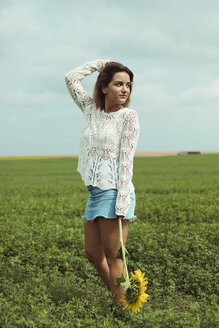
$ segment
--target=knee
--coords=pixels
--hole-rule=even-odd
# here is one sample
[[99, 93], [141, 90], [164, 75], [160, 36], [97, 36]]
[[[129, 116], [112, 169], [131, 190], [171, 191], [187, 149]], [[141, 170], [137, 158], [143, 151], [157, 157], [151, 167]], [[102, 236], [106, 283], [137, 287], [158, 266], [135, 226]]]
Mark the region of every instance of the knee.
[[101, 263], [101, 259], [99, 255], [95, 253], [93, 253], [89, 251], [85, 250], [85, 255], [88, 260], [93, 264], [94, 264], [94, 265], [99, 263], [100, 261]]
[[104, 251], [109, 267], [110, 266], [113, 264], [116, 259], [117, 251], [114, 250], [110, 248], [105, 248]]

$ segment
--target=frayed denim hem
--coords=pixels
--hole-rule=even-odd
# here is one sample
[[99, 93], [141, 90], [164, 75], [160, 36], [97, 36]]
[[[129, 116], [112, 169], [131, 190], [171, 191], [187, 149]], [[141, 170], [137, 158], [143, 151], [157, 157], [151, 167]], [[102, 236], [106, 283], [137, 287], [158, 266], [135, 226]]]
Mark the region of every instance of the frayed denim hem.
[[[113, 218], [106, 218], [105, 216], [99, 215], [94, 218], [92, 219], [84, 217], [86, 216], [81, 216], [81, 219], [85, 220], [83, 221], [88, 221], [92, 223], [93, 223], [96, 218], [101, 217], [102, 217], [109, 220], [112, 219], [116, 219], [119, 217]], [[122, 220], [129, 220], [131, 222], [135, 221], [137, 218], [138, 217], [134, 215], [133, 217], [129, 218], [125, 218]]]

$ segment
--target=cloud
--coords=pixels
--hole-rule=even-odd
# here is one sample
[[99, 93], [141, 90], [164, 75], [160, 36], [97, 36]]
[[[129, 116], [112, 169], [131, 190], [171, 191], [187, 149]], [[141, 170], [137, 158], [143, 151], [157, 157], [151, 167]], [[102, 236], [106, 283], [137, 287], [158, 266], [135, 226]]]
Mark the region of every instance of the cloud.
[[172, 95], [165, 91], [162, 84], [150, 83], [139, 85], [133, 93], [134, 103], [141, 117], [148, 115], [152, 115], [156, 117], [181, 117], [182, 120], [193, 120], [197, 122], [207, 122], [210, 124], [216, 121], [219, 121], [218, 109], [219, 105], [219, 80], [215, 80], [206, 85], [186, 89], [177, 95]]
[[52, 120], [69, 119], [69, 118], [71, 119], [77, 116], [77, 117], [80, 116], [79, 113], [79, 111], [74, 111], [70, 110], [60, 111], [59, 112], [50, 110], [50, 111], [43, 112], [38, 115], [37, 116], [38, 119], [46, 121], [47, 120]]
[[217, 103], [218, 106], [219, 102], [219, 80], [214, 80], [208, 85], [191, 88], [187, 90], [180, 95], [179, 100], [183, 102], [184, 103], [190, 103], [192, 104], [197, 103], [199, 104], [205, 102], [212, 104]]
[[147, 83], [145, 84], [140, 86], [135, 89], [137, 90], [133, 92], [133, 97], [140, 99], [141, 103], [142, 103], [149, 108], [153, 109], [157, 107], [161, 107], [169, 105], [175, 104], [177, 101], [176, 97], [168, 95], [163, 89], [162, 85], [153, 83]]
[[13, 125], [17, 124], [18, 120], [17, 117], [13, 116], [5, 120], [3, 119], [1, 119], [0, 126], [1, 128], [9, 126], [15, 126]]
[[[170, 126], [182, 126], [191, 120], [196, 123], [196, 128], [186, 125], [189, 133], [201, 138], [201, 131], [206, 122], [211, 126], [219, 119], [218, 104], [219, 87], [218, 72], [218, 62], [219, 54], [218, 33], [219, 23], [218, 19], [219, 1], [193, 0], [180, 1], [164, 0], [145, 1], [141, 0], [131, 1], [83, 0], [79, 1], [65, 0], [44, 1], [10, 0], [0, 2], [0, 45], [1, 69], [0, 79], [1, 97], [1, 122], [12, 127], [14, 114], [19, 120], [20, 132], [27, 116], [28, 118], [28, 128], [32, 131], [36, 128], [36, 124], [45, 128], [45, 135], [51, 133], [51, 125], [64, 124], [64, 120], [69, 123], [69, 131], [73, 132], [70, 122], [72, 117], [74, 122], [81, 122], [81, 113], [68, 94], [63, 76], [72, 69], [87, 61], [102, 58], [120, 61], [132, 69], [135, 75], [135, 80], [132, 98], [133, 108], [139, 111], [139, 115], [147, 128], [151, 125], [151, 129], [160, 121], [160, 130], [165, 126], [166, 145], [169, 141], [176, 144], [178, 141], [169, 136]], [[81, 82], [91, 96], [96, 76], [95, 74]], [[79, 143], [79, 133], [74, 136], [74, 143]], [[144, 149], [145, 140], [141, 139], [141, 149]], [[218, 127], [210, 130], [218, 133]], [[151, 148], [156, 147], [152, 140]]]
[[52, 92], [46, 91], [39, 93], [35, 93], [21, 89], [17, 89], [15, 90], [11, 90], [1, 95], [1, 103], [5, 105], [16, 105], [14, 106], [19, 107], [27, 106], [29, 107], [43, 105], [50, 105], [55, 104], [58, 98], [57, 94]]
[[34, 13], [30, 6], [24, 6], [23, 7], [21, 3], [17, 3], [10, 1], [7, 7], [0, 8], [0, 30], [1, 54], [4, 58], [9, 56], [9, 58], [14, 55], [13, 50], [15, 47], [20, 48], [26, 42], [32, 43], [37, 35], [42, 31], [41, 27], [38, 23]]

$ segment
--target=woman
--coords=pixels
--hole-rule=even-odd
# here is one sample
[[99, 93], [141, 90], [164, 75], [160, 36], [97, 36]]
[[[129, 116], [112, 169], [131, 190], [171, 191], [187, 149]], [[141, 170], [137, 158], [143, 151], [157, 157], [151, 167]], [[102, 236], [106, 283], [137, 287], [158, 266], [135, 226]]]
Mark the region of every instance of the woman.
[[[104, 283], [113, 294], [114, 303], [121, 303], [122, 287], [115, 288], [115, 281], [122, 273], [123, 263], [121, 259], [115, 259], [120, 246], [118, 218], [122, 217], [123, 240], [125, 244], [127, 239], [129, 222], [134, 219], [135, 199], [134, 187], [132, 183], [133, 167], [133, 160], [139, 133], [138, 117], [136, 111], [128, 108], [132, 89], [133, 73], [126, 67], [119, 63], [106, 60], [96, 60], [85, 64], [66, 74], [65, 79], [70, 94], [85, 116], [80, 143], [78, 170], [89, 192], [89, 196], [84, 217], [85, 221], [84, 227], [85, 231], [85, 247], [86, 257], [95, 267]], [[99, 71], [92, 98], [85, 92], [80, 83], [84, 77], [96, 71]]]

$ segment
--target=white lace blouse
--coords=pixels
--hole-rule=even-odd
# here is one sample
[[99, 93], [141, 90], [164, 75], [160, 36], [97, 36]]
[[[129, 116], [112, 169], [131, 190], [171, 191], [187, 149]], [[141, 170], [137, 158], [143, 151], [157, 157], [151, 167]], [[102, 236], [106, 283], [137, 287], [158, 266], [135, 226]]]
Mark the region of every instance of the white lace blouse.
[[85, 117], [80, 140], [80, 145], [78, 167], [77, 169], [81, 176], [86, 186], [90, 185], [95, 186], [103, 190], [107, 190], [113, 188], [117, 188], [116, 213], [119, 216], [125, 216], [128, 211], [130, 203], [130, 193], [134, 191], [134, 187], [132, 182], [133, 168], [133, 159], [139, 134], [139, 125], [137, 112], [128, 108], [121, 109], [116, 112], [107, 113], [102, 109], [98, 108], [94, 101], [84, 90], [80, 82], [85, 76], [89, 75], [95, 71], [100, 71], [105, 65], [107, 60], [99, 60], [88, 62], [81, 66], [76, 68], [65, 75], [65, 80], [70, 94], [75, 102], [83, 112]]

